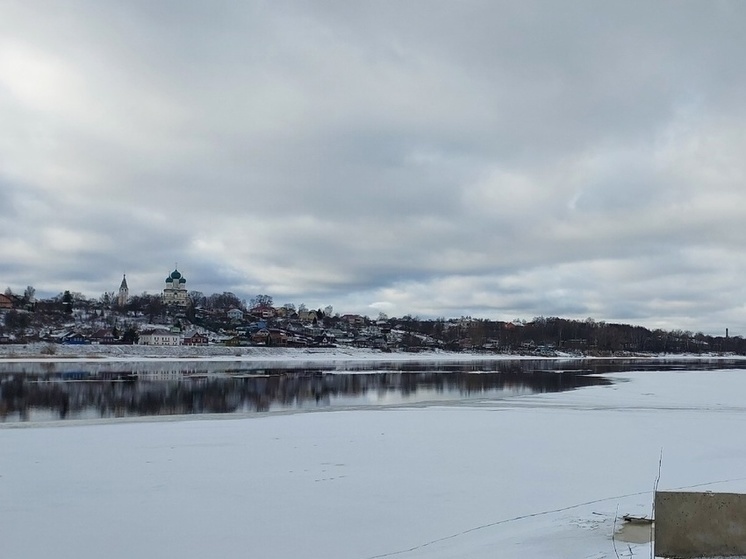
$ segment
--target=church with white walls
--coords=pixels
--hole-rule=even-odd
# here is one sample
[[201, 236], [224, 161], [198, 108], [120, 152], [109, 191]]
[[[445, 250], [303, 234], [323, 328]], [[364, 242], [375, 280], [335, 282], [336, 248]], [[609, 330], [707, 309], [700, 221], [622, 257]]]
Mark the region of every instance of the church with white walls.
[[163, 293], [163, 300], [164, 304], [169, 305], [184, 307], [188, 306], [188, 301], [186, 284], [186, 280], [182, 274], [176, 269], [166, 278]]

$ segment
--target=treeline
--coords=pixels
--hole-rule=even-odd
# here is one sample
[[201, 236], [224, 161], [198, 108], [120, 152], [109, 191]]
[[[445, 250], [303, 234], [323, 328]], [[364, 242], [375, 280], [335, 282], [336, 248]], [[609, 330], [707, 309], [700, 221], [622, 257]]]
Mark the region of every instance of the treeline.
[[463, 318], [459, 320], [422, 320], [407, 316], [390, 321], [405, 331], [405, 337], [408, 345], [417, 346], [432, 344], [434, 340], [439, 340], [447, 347], [454, 349], [459, 348], [520, 351], [581, 351], [585, 353], [618, 353], [623, 352], [668, 353], [691, 353], [726, 352], [746, 354], [746, 340], [739, 336], [713, 336], [681, 330], [668, 331], [660, 329], [651, 330], [644, 327], [622, 324], [608, 323], [591, 319], [581, 320], [565, 319], [557, 317], [537, 317], [530, 321], [505, 322], [482, 319]]
[[[28, 287], [23, 298], [12, 293], [9, 287], [4, 294], [11, 298], [18, 309], [42, 313], [52, 313], [56, 311], [71, 314], [75, 309], [90, 311], [101, 309], [110, 309], [125, 313], [129, 312], [146, 316], [151, 320], [164, 315], [169, 308], [165, 305], [161, 294], [151, 294], [144, 292], [138, 295], [130, 295], [124, 305], [119, 305], [117, 297], [114, 292], [106, 292], [97, 298], [89, 298], [78, 292], [64, 291], [53, 297], [46, 299], [34, 300], [33, 304], [27, 304], [28, 298], [26, 294], [31, 290], [33, 299], [33, 287]], [[246, 309], [246, 302], [231, 292], [217, 293], [207, 296], [198, 291], [189, 291], [188, 296], [189, 304], [185, 311], [188, 316], [193, 315], [194, 309], [200, 308], [226, 311], [232, 308]]]

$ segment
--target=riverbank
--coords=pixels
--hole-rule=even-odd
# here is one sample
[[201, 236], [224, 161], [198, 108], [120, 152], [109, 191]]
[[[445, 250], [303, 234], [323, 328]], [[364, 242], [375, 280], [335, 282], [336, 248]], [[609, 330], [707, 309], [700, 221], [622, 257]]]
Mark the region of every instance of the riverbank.
[[66, 361], [70, 360], [87, 361], [112, 360], [142, 361], [155, 360], [186, 361], [204, 360], [215, 361], [345, 361], [372, 360], [401, 361], [433, 359], [456, 360], [491, 359], [526, 359], [532, 356], [452, 352], [438, 350], [422, 352], [408, 352], [384, 351], [367, 348], [341, 347], [299, 348], [254, 346], [238, 347], [216, 346], [158, 346], [136, 345], [73, 345], [37, 343], [19, 345], [0, 345], [0, 361], [8, 362], [17, 361]]
[[606, 354], [592, 353], [524, 353], [456, 352], [440, 350], [416, 351], [385, 351], [374, 349], [343, 346], [311, 348], [299, 348], [252, 346], [238, 347], [216, 346], [159, 346], [137, 345], [70, 345], [39, 343], [0, 345], [0, 361], [6, 362], [35, 361], [97, 361], [101, 360], [128, 361], [166, 360], [173, 361], [328, 361], [419, 361], [428, 360], [463, 361], [486, 360], [567, 359], [709, 359], [746, 360], [746, 356], [726, 353], [687, 354], [629, 353]]

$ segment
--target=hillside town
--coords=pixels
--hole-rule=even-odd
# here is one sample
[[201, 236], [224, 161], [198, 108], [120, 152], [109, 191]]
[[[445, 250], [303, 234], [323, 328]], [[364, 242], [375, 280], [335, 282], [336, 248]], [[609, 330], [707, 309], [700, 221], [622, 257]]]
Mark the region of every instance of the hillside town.
[[22, 344], [46, 342], [51, 353], [55, 344], [78, 345], [211, 346], [338, 347], [342, 346], [389, 351], [442, 350], [549, 356], [562, 353], [589, 355], [613, 355], [663, 353], [719, 353], [746, 354], [746, 343], [741, 336], [714, 336], [682, 331], [650, 330], [640, 326], [607, 323], [591, 319], [577, 320], [554, 317], [537, 317], [531, 320], [502, 321], [468, 317], [427, 319], [409, 316], [389, 317], [382, 313], [375, 317], [335, 313], [332, 306], [316, 309], [290, 303], [276, 306], [270, 295], [257, 295], [248, 302], [229, 292], [206, 296], [202, 292], [188, 290], [186, 277], [176, 268], [166, 277], [160, 294], [131, 295], [125, 274], [117, 291], [106, 292], [95, 300], [78, 293], [65, 291], [50, 299], [37, 299], [32, 285], [18, 295], [9, 288], [0, 296], [0, 344]]

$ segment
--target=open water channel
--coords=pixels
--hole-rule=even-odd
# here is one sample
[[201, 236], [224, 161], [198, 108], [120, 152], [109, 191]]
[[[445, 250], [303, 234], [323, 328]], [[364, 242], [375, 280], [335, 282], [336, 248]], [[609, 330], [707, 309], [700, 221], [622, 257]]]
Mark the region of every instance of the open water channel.
[[189, 362], [152, 361], [148, 362], [0, 362], [0, 423], [36, 422], [201, 414], [249, 415], [256, 413], [343, 409], [384, 406], [443, 404], [468, 401], [512, 398], [527, 394], [573, 390], [594, 385], [612, 384], [613, 378], [598, 375], [614, 372], [648, 370], [746, 368], [743, 361], [717, 360], [581, 360], [491, 360], [456, 362], [452, 361], [327, 363]]

